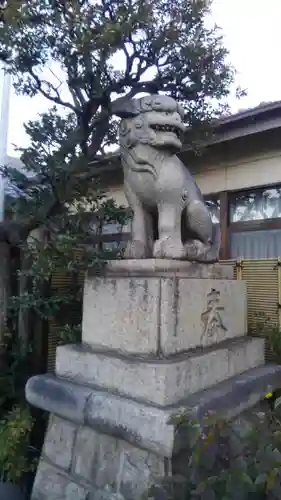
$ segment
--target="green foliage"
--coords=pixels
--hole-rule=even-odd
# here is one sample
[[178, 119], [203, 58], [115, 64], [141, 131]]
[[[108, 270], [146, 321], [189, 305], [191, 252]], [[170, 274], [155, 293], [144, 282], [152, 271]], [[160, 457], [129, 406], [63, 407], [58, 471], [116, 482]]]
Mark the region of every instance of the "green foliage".
[[274, 357], [275, 362], [276, 362], [281, 365], [281, 331], [279, 327], [276, 327], [271, 329], [267, 336], [268, 341], [270, 349]]
[[27, 381], [29, 371], [28, 367], [30, 351], [23, 354], [19, 339], [16, 342], [14, 338], [9, 332], [6, 332], [3, 345], [1, 347], [0, 382], [0, 480], [20, 484], [27, 473], [32, 471], [35, 465], [35, 461], [30, 459], [30, 439], [34, 422], [25, 400], [24, 386]]
[[30, 371], [30, 357], [32, 353], [31, 346], [24, 352], [22, 351], [21, 339], [6, 331], [3, 336], [3, 343], [0, 347], [1, 356], [0, 373], [0, 419], [16, 405], [24, 406], [26, 402], [25, 397], [25, 385], [28, 379]]
[[[76, 322], [81, 323], [81, 310], [84, 275], [86, 270], [94, 270], [99, 273], [108, 258], [118, 258], [120, 251], [104, 251], [99, 242], [103, 226], [109, 222], [119, 226], [119, 233], [128, 218], [125, 208], [116, 206], [113, 200], [107, 200], [101, 190], [90, 200], [83, 198], [63, 214], [53, 218], [46, 231], [46, 223], [43, 234], [31, 237], [20, 245], [21, 253], [23, 260], [21, 268], [17, 270], [17, 280], [25, 280], [25, 289], [9, 297], [8, 306], [10, 318], [18, 318], [19, 313], [36, 316], [44, 320], [52, 321], [61, 326], [62, 331], [58, 334], [64, 341], [68, 338], [78, 339]], [[62, 288], [56, 284], [56, 277], [67, 284]], [[69, 328], [74, 329], [74, 333], [69, 335]], [[64, 330], [68, 325], [68, 334]], [[75, 321], [70, 326], [69, 321]]]
[[35, 464], [31, 463], [28, 458], [27, 452], [29, 445], [30, 434], [33, 426], [33, 420], [28, 409], [24, 407], [15, 406], [0, 423], [0, 467], [1, 481], [5, 481], [17, 484], [19, 484], [25, 474], [33, 470]]
[[[71, 305], [81, 301], [82, 297], [81, 283], [85, 270], [93, 269], [98, 273], [108, 258], [117, 257], [118, 253], [102, 251], [98, 245], [94, 246], [91, 239], [95, 233], [91, 235], [83, 225], [87, 224], [85, 213], [78, 212], [73, 216], [69, 216], [65, 224], [62, 218], [58, 221], [57, 226], [48, 231], [47, 238], [30, 238], [20, 246], [26, 263], [17, 273], [19, 279], [23, 278], [28, 280], [28, 285], [24, 293], [19, 296], [11, 296], [9, 302], [9, 307], [11, 314], [16, 315], [21, 307], [22, 311], [32, 309], [36, 314], [45, 319], [52, 319], [64, 304]], [[62, 290], [53, 288], [52, 280], [54, 275], [64, 275], [68, 285], [63, 294]], [[100, 218], [110, 221], [111, 214], [114, 210], [113, 204], [106, 202]], [[120, 216], [118, 220], [118, 209], [115, 210], [115, 220], [122, 225], [124, 217], [122, 209], [119, 209]], [[47, 294], [42, 291], [47, 287]], [[89, 240], [87, 245], [87, 236]]]
[[261, 312], [256, 314], [250, 326], [249, 333], [254, 335], [258, 335], [266, 338], [267, 344], [275, 362], [279, 364], [281, 363], [281, 330], [279, 325], [274, 325], [269, 317], [265, 313]]
[[59, 334], [59, 341], [60, 345], [69, 344], [75, 344], [81, 342], [82, 332], [82, 326], [81, 324], [73, 325], [66, 324], [60, 329]]
[[272, 329], [272, 324], [269, 317], [263, 312], [257, 312], [254, 316], [249, 326], [249, 333], [253, 335], [268, 335]]
[[[75, 113], [90, 113], [102, 123], [104, 111], [110, 108], [111, 93], [121, 94], [130, 91], [134, 94], [144, 90], [169, 92], [182, 101], [200, 102], [201, 111], [210, 98], [219, 99], [228, 94], [234, 71], [226, 62], [227, 50], [223, 47], [221, 34], [217, 28], [207, 29], [203, 22], [210, 11], [210, 2], [205, 0], [190, 1], [176, 0], [157, 0], [153, 2], [134, 0], [102, 2], [86, 0], [58, 1], [19, 1], [17, 10], [14, 2], [8, 2], [4, 11], [1, 33], [1, 52], [6, 55], [6, 63], [16, 77], [16, 87], [19, 92], [29, 95], [41, 94], [55, 103], [64, 106]], [[58, 80], [56, 87], [42, 72], [42, 68], [47, 67], [50, 61], [55, 62], [64, 74], [73, 99], [69, 102], [60, 95], [61, 87]], [[120, 68], [114, 68], [112, 58], [115, 54], [125, 59]], [[150, 80], [146, 72], [149, 68], [155, 69]]]
[[274, 405], [275, 410], [276, 409], [280, 408], [281, 404], [281, 397], [277, 397], [279, 398], [276, 398]]
[[175, 418], [170, 423], [176, 427], [176, 433], [184, 433], [186, 439], [189, 444], [189, 449], [180, 458], [180, 473], [164, 479], [153, 485], [146, 497], [153, 499], [178, 500], [202, 499], [207, 500], [276, 500], [280, 498], [281, 492], [281, 422], [278, 413], [277, 404], [274, 412], [256, 412], [250, 418], [233, 423], [226, 420], [213, 413], [207, 414], [201, 423], [194, 421], [188, 412], [182, 414]]

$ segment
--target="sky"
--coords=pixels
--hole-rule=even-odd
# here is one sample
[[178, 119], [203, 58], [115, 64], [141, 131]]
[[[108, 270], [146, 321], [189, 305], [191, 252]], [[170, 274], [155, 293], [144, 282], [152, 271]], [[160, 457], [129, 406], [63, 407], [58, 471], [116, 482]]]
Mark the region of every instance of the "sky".
[[[255, 106], [262, 102], [267, 101], [281, 100], [281, 68], [279, 51], [281, 46], [281, 30], [280, 26], [281, 12], [281, 0], [213, 0], [212, 19], [222, 30], [225, 45], [230, 52], [229, 59], [237, 71], [236, 84], [247, 90], [247, 96], [238, 101], [232, 96], [229, 100], [232, 112]], [[8, 142], [8, 155], [18, 156], [14, 149], [14, 145], [21, 146], [27, 146], [27, 140], [23, 127], [24, 122], [36, 118], [37, 113], [45, 111], [49, 105], [43, 97], [36, 97], [32, 99], [25, 97], [17, 96], [12, 93], [10, 103], [10, 112]]]

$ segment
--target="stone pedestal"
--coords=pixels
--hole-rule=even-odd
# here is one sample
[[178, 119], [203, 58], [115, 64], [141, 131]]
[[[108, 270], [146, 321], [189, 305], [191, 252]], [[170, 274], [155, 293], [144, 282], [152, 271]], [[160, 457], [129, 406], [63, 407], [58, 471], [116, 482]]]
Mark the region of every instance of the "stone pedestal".
[[55, 376], [48, 375], [35, 377], [28, 382], [26, 392], [29, 402], [50, 412], [50, 422], [34, 486], [32, 500], [67, 500], [105, 500], [111, 498], [130, 500], [138, 500], [156, 477], [170, 473], [172, 460], [184, 445], [185, 441], [168, 422], [173, 413], [189, 406], [199, 418], [208, 409], [221, 409], [231, 418], [245, 408], [257, 403], [263, 394], [277, 384], [280, 367], [264, 366], [264, 343], [262, 339], [246, 337], [246, 283], [233, 280], [232, 269], [218, 264], [205, 265], [163, 260], [112, 261], [103, 276], [88, 276], [85, 282], [83, 313], [83, 345], [58, 347]]

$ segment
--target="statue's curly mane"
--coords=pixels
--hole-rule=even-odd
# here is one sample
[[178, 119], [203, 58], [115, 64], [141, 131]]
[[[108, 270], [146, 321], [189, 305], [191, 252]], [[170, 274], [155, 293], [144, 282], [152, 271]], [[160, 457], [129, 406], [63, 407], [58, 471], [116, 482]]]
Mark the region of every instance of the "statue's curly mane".
[[149, 155], [146, 161], [136, 153], [133, 148], [129, 149], [129, 148], [122, 147], [120, 150], [123, 167], [125, 164], [128, 170], [134, 171], [138, 173], [147, 173], [151, 174], [155, 178], [157, 178], [157, 172], [155, 168], [154, 164], [149, 161]]

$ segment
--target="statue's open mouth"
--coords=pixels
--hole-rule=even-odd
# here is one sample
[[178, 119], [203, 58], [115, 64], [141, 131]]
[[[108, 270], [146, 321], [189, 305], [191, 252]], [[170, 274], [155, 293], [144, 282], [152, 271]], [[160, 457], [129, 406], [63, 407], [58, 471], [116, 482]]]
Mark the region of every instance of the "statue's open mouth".
[[182, 135], [182, 132], [178, 127], [170, 125], [163, 125], [151, 124], [150, 126], [153, 130], [161, 132], [169, 132], [174, 134], [180, 139]]

